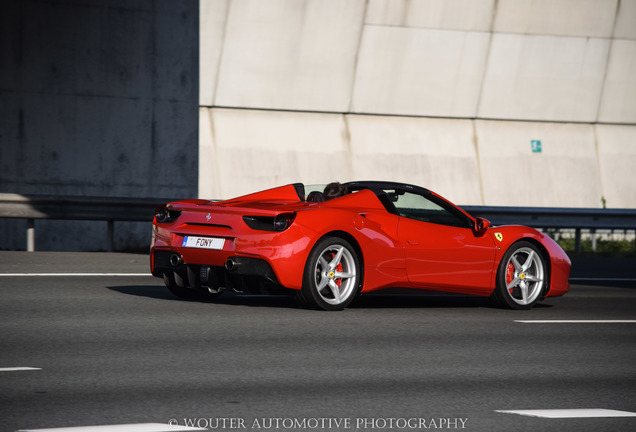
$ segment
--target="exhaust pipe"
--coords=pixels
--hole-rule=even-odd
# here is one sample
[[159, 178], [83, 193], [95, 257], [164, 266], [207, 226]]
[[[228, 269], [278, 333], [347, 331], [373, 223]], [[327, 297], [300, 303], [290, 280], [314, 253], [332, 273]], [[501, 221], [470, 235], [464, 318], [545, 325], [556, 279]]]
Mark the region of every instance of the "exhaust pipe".
[[226, 270], [231, 272], [237, 270], [239, 266], [239, 262], [233, 258], [228, 258], [225, 264], [225, 266]]
[[170, 264], [174, 267], [176, 267], [180, 266], [183, 262], [182, 257], [178, 254], [175, 253], [171, 255], [169, 259]]

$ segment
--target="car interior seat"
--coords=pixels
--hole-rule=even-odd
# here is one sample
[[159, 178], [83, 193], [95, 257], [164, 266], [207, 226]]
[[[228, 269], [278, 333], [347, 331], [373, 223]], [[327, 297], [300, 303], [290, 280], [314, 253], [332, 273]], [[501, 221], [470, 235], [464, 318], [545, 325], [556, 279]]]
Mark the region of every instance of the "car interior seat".
[[306, 197], [306, 202], [324, 202], [325, 198], [322, 192], [317, 191], [313, 191]]

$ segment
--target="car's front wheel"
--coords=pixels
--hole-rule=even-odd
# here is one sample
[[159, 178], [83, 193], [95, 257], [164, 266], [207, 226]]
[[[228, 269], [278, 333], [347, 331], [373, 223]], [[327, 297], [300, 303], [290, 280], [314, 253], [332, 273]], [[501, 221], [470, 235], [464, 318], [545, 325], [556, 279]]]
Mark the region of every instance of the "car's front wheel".
[[305, 306], [327, 310], [341, 310], [351, 303], [359, 289], [361, 278], [361, 269], [359, 257], [352, 245], [347, 240], [337, 237], [326, 237], [317, 242], [309, 256], [304, 269], [303, 285], [299, 297]]
[[511, 246], [504, 255], [498, 269], [496, 289], [491, 297], [502, 306], [514, 309], [529, 309], [541, 298], [547, 279], [546, 265], [544, 257], [535, 245], [526, 241], [519, 241]]

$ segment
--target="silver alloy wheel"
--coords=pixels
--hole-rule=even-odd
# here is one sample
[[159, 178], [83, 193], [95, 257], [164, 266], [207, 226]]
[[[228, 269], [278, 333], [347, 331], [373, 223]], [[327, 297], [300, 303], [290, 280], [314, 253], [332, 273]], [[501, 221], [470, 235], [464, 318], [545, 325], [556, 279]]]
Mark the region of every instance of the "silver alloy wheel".
[[506, 265], [506, 271], [505, 278], [506, 290], [513, 301], [520, 305], [526, 306], [531, 304], [541, 295], [544, 284], [544, 271], [543, 260], [533, 248], [527, 247], [521, 247], [513, 252]]
[[333, 244], [326, 247], [320, 254], [314, 269], [315, 286], [318, 294], [323, 301], [331, 305], [339, 305], [349, 299], [356, 289], [356, 263], [354, 258], [350, 251], [342, 245], [338, 244]]

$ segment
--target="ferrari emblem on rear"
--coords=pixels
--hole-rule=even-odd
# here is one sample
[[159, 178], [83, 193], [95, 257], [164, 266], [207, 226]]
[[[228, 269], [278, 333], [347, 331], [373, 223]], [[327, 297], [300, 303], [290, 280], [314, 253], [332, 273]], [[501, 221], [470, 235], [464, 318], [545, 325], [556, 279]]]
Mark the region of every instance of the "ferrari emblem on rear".
[[209, 212], [206, 217], [206, 221], [209, 221], [211, 219], [211, 215]]
[[501, 233], [497, 232], [495, 233], [494, 234], [495, 238], [499, 241], [501, 242], [503, 239], [503, 235]]

